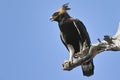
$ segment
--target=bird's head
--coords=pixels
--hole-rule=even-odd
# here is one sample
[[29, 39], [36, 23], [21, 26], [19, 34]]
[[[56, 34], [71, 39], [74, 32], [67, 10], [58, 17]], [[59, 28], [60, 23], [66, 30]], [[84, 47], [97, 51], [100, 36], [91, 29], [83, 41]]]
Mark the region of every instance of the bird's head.
[[71, 10], [70, 9], [68, 6], [69, 3], [65, 3], [67, 4], [62, 5], [62, 7], [55, 12], [53, 14], [51, 18], [49, 19], [52, 21], [59, 21], [61, 18], [63, 14], [67, 13], [67, 10]]

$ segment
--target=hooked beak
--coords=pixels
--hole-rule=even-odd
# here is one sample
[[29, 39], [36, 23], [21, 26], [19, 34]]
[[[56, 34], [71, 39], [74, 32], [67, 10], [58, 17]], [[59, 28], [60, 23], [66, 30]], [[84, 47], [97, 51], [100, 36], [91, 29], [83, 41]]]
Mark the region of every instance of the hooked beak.
[[51, 17], [50, 18], [49, 20], [51, 21], [51, 22], [55, 20]]

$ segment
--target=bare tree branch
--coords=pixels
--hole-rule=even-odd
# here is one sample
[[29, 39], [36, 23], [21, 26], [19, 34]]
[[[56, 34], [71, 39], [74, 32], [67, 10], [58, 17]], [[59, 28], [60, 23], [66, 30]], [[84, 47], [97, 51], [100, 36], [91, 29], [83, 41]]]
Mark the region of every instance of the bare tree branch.
[[[63, 65], [63, 70], [69, 70], [67, 71], [71, 70], [76, 67], [79, 66], [84, 62], [92, 59], [98, 54], [104, 51], [120, 51], [120, 24], [119, 22], [119, 26], [117, 31], [115, 35], [111, 37], [112, 36], [106, 35], [104, 36], [104, 40], [100, 41], [102, 40], [98, 39], [98, 43], [92, 44], [90, 48], [86, 47], [84, 47], [82, 51], [78, 53], [77, 54], [78, 58], [75, 58], [72, 64], [71, 64], [68, 62], [64, 62]], [[86, 54], [87, 53], [89, 54]]]

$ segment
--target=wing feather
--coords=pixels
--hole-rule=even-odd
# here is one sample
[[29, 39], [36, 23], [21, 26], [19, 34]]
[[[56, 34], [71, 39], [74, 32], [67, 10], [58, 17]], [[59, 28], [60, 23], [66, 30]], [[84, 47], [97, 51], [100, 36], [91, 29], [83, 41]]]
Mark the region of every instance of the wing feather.
[[82, 37], [83, 42], [85, 42], [86, 41], [88, 46], [90, 46], [91, 43], [89, 35], [85, 26], [80, 20], [76, 19], [73, 21], [76, 23], [74, 23], [77, 28], [78, 32], [78, 34], [79, 32], [81, 37]]

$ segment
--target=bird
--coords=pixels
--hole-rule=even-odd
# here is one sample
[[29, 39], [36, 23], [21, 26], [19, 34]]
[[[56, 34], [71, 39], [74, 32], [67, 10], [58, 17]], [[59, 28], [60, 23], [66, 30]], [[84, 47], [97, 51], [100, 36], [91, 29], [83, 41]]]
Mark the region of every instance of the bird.
[[[65, 3], [67, 4], [63, 4], [62, 7], [61, 7], [56, 11], [54, 12], [50, 18], [51, 21], [55, 21], [59, 23], [58, 24], [60, 32], [60, 37], [62, 42], [65, 46], [69, 52], [70, 53], [68, 62], [71, 64], [73, 63], [73, 59], [77, 57], [76, 55], [75, 57], [76, 53], [77, 53], [81, 51], [84, 45], [85, 42], [88, 45], [86, 46], [90, 48], [91, 44], [90, 38], [86, 28], [82, 21], [76, 18], [71, 17], [68, 13], [67, 11], [71, 9], [71, 8], [68, 7], [68, 4], [70, 3]], [[93, 59], [89, 60], [81, 64], [82, 69], [83, 73], [83, 75], [88, 77], [94, 74], [94, 68]]]

